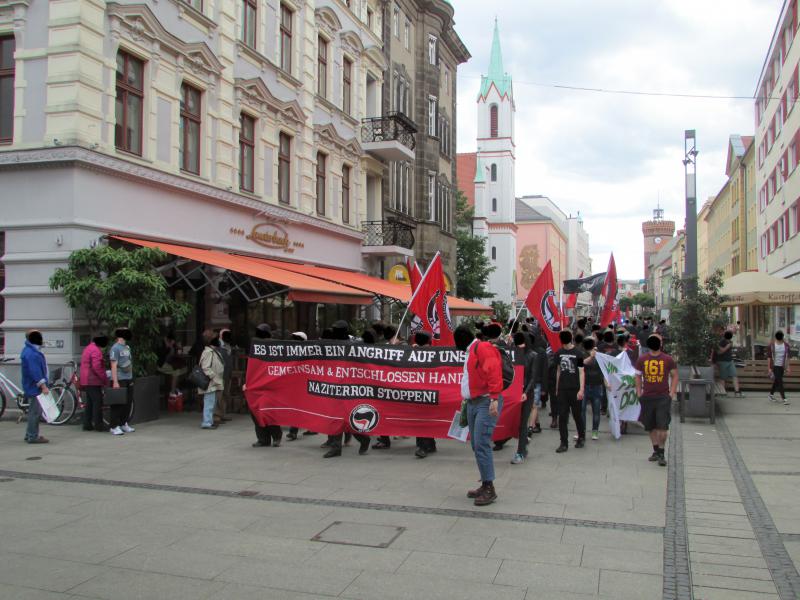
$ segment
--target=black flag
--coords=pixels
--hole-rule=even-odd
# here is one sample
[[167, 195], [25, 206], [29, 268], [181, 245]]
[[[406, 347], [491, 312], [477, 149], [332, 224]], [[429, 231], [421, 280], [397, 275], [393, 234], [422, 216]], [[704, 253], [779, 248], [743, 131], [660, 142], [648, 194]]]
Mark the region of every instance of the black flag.
[[605, 279], [606, 273], [605, 272], [578, 279], [565, 280], [563, 283], [563, 294], [569, 294], [591, 292], [593, 296], [601, 293]]

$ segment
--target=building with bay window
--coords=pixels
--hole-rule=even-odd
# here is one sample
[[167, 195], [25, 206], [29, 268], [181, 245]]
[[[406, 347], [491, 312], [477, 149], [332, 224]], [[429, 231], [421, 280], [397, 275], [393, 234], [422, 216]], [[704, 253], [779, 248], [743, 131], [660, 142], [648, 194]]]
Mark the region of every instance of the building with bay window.
[[[65, 265], [71, 251], [119, 238], [171, 244], [171, 248], [201, 248], [300, 265], [382, 276], [387, 242], [370, 238], [370, 224], [385, 222], [394, 183], [392, 153], [415, 160], [413, 132], [380, 143], [362, 131], [393, 101], [383, 96], [393, 79], [383, 39], [386, 28], [384, 2], [377, 0], [215, 0], [119, 2], [76, 1], [72, 2], [0, 2], [0, 215], [0, 244], [5, 282], [1, 316], [9, 353], [19, 350], [26, 328], [39, 327], [60, 346], [52, 352], [56, 360], [73, 358], [85, 333], [81, 320], [47, 284], [55, 268]], [[221, 283], [223, 268], [186, 270], [186, 255], [165, 271], [181, 296], [193, 299], [194, 313], [184, 332], [190, 339], [201, 327], [232, 324], [245, 335], [251, 321], [274, 321], [283, 329], [302, 328], [312, 332], [350, 306], [364, 305], [364, 295], [322, 285], [316, 296], [308, 280], [301, 294], [287, 283], [249, 288], [239, 281], [237, 301]], [[452, 26], [452, 9], [439, 9], [429, 28]], [[447, 43], [437, 45], [452, 74], [450, 81], [455, 91], [455, 60]], [[421, 154], [441, 185], [440, 167], [450, 164]], [[455, 93], [447, 100], [448, 116], [455, 107]], [[428, 245], [426, 234], [417, 232], [418, 241]], [[444, 220], [432, 230], [448, 231]]]

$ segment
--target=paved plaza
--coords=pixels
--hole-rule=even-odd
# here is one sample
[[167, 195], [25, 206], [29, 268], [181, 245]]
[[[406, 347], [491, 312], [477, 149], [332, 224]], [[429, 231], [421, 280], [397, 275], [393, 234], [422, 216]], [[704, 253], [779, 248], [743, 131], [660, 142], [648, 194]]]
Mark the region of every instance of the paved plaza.
[[305, 437], [277, 448], [251, 448], [254, 437], [249, 416], [239, 415], [216, 431], [200, 431], [198, 414], [167, 415], [123, 437], [82, 432], [78, 426], [44, 427], [51, 445], [22, 444], [23, 428], [9, 412], [0, 425], [0, 599], [248, 599], [260, 598], [435, 599], [624, 599], [691, 598], [713, 600], [800, 598], [800, 513], [796, 504], [800, 493], [800, 402], [790, 407], [769, 403], [764, 396], [751, 394], [742, 399], [724, 398], [716, 425], [701, 421], [674, 422], [667, 469], [646, 461], [652, 449], [639, 427], [616, 443], [604, 430], [601, 440], [557, 456], [558, 433], [547, 429], [533, 438], [529, 461], [512, 466], [513, 445], [496, 454], [498, 503], [478, 510], [464, 494], [478, 482], [471, 451], [456, 441], [439, 441], [439, 452], [422, 461], [413, 457], [413, 439], [394, 441], [391, 449], [358, 456], [356, 447], [346, 448], [341, 459], [322, 460], [321, 436]]

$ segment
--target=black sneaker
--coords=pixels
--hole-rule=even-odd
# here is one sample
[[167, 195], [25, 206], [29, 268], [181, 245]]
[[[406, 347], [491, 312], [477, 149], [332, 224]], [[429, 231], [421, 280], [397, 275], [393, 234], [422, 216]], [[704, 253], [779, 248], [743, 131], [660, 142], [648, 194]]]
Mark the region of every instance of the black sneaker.
[[341, 448], [332, 448], [322, 456], [324, 457], [322, 458], [328, 458], [337, 457], [341, 456], [342, 452]]
[[564, 444], [562, 444], [557, 448], [556, 453], [562, 453], [568, 451], [568, 446]]
[[648, 459], [648, 461], [653, 462], [655, 462], [659, 460], [660, 453], [658, 451], [654, 451]]
[[579, 438], [575, 444], [575, 448], [584, 448], [585, 444], [585, 442], [584, 438]]
[[417, 448], [415, 452], [415, 456], [418, 458], [422, 459], [426, 458], [428, 453], [425, 449], [421, 448]]
[[359, 455], [365, 455], [368, 453], [370, 445], [370, 439], [366, 436], [360, 443], [359, 452], [358, 450]]
[[534, 434], [539, 433], [541, 433], [542, 430], [540, 424], [537, 422], [533, 428], [532, 431]]
[[665, 456], [666, 455], [662, 453], [658, 455], [658, 459], [657, 459], [659, 466], [667, 466], [667, 461]]
[[289, 441], [293, 441], [297, 440], [297, 434], [292, 433], [288, 433], [286, 437], [287, 440]]

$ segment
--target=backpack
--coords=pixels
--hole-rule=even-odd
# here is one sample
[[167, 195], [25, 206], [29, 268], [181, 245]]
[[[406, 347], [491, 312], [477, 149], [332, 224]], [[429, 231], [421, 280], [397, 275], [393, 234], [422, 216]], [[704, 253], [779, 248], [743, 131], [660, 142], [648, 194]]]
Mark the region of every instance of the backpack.
[[506, 390], [513, 382], [515, 374], [513, 355], [513, 351], [505, 344], [501, 342], [489, 342], [496, 348], [501, 358], [501, 362], [503, 385], [503, 390]]

